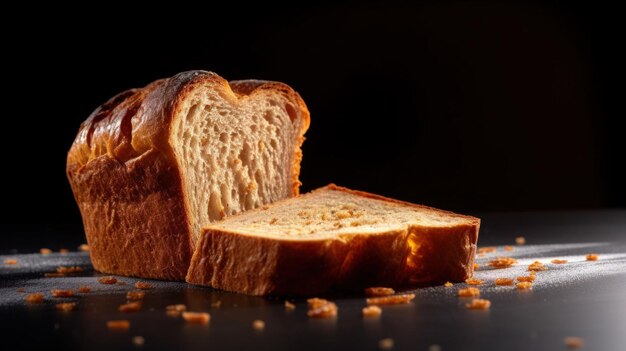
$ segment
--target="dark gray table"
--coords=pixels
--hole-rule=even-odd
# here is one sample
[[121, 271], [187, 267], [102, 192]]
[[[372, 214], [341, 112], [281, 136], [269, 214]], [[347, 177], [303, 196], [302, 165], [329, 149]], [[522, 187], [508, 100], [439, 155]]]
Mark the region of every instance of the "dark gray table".
[[[73, 349], [106, 350], [140, 349], [131, 342], [133, 335], [146, 338], [142, 349], [273, 350], [285, 349], [306, 350], [377, 350], [379, 340], [391, 337], [394, 341], [394, 350], [426, 350], [440, 344], [441, 350], [566, 350], [562, 340], [569, 335], [582, 337], [588, 350], [626, 350], [626, 210], [547, 213], [484, 214], [479, 246], [512, 245], [516, 236], [525, 236], [528, 244], [509, 253], [499, 246], [497, 251], [477, 260], [482, 265], [494, 256], [505, 255], [517, 258], [519, 265], [505, 270], [479, 270], [475, 275], [488, 282], [481, 288], [483, 297], [492, 301], [489, 311], [468, 311], [464, 306], [467, 301], [456, 296], [456, 291], [466, 284], [458, 284], [451, 288], [437, 287], [418, 289], [413, 304], [384, 307], [381, 318], [369, 320], [361, 318], [361, 309], [365, 304], [363, 296], [332, 296], [340, 308], [338, 319], [312, 320], [306, 316], [306, 302], [296, 299], [297, 310], [289, 312], [284, 309], [283, 300], [252, 297], [190, 286], [183, 283], [153, 282], [155, 288], [147, 292], [142, 312], [124, 315], [116, 310], [137, 279], [121, 277], [128, 284], [109, 286], [98, 284], [86, 253], [52, 254], [47, 256], [20, 253], [0, 256], [0, 328], [2, 349]], [[494, 287], [493, 280], [498, 277], [513, 277], [525, 273], [527, 264], [537, 259], [547, 263], [553, 258], [562, 258], [571, 261], [564, 265], [547, 264], [550, 270], [539, 273], [532, 291], [521, 291], [508, 287]], [[208, 326], [186, 325], [182, 319], [165, 316], [164, 306], [184, 302], [190, 310], [211, 312], [211, 322]], [[84, 273], [74, 277], [44, 279], [43, 274], [60, 265], [78, 265], [86, 268]], [[93, 292], [66, 299], [50, 297], [49, 290], [55, 288], [76, 288], [81, 285], [91, 285]], [[46, 292], [46, 304], [35, 306], [24, 305], [22, 287], [28, 292]], [[130, 319], [132, 328], [127, 332], [111, 332], [104, 325], [110, 319]], [[54, 304], [60, 300], [78, 301], [77, 310], [67, 313], [56, 311]], [[254, 331], [251, 323], [256, 319], [265, 320], [266, 326], [262, 332]], [[594, 262], [584, 261], [584, 254], [598, 252], [601, 260]], [[9, 266], [2, 263], [8, 258], [18, 258], [19, 265]], [[210, 306], [214, 301], [222, 301], [219, 308]], [[32, 252], [37, 252], [39, 246], [35, 242]]]

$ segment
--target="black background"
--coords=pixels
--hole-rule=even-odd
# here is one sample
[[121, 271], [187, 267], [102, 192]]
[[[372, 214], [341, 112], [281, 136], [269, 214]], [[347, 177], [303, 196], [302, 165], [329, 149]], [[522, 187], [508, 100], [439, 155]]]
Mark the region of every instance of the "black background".
[[303, 96], [313, 116], [304, 149], [301, 178], [304, 192], [329, 182], [464, 213], [620, 207], [626, 206], [625, 174], [620, 165], [625, 144], [619, 121], [624, 115], [616, 97], [620, 88], [616, 80], [622, 61], [617, 54], [623, 43], [616, 9], [597, 4], [497, 2], [469, 2], [358, 3], [344, 5], [275, 7], [266, 2], [249, 8], [242, 4], [228, 8], [149, 8], [159, 13], [131, 12], [123, 6], [85, 10], [80, 17], [59, 6], [4, 14], [22, 19], [19, 27], [3, 24], [4, 93], [2, 134], [4, 199], [9, 208], [1, 215], [8, 231], [25, 235], [5, 235], [4, 248], [42, 242], [58, 237], [83, 240], [80, 216], [65, 176], [65, 157], [81, 122], [100, 104], [120, 91], [189, 69], [213, 70], [229, 80], [255, 78], [287, 82]]

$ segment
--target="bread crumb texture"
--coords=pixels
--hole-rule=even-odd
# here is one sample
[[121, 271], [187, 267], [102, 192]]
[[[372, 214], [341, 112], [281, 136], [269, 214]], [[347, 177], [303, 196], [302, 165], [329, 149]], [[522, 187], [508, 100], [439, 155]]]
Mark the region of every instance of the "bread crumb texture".
[[51, 291], [51, 295], [54, 297], [73, 297], [74, 295], [74, 294], [73, 290], [68, 290], [54, 289], [52, 290]]
[[126, 320], [109, 320], [111, 321], [107, 321], [106, 325], [109, 330], [122, 331], [126, 331], [130, 329], [130, 321]]
[[134, 301], [136, 302], [132, 302], [120, 305], [118, 309], [121, 312], [127, 313], [130, 312], [138, 312], [141, 310], [142, 304], [140, 301]]
[[145, 294], [143, 291], [129, 291], [126, 296], [127, 300], [141, 300], [144, 298]]
[[369, 318], [377, 317], [381, 315], [382, 313], [382, 309], [378, 306], [373, 305], [371, 306], [367, 306], [362, 309], [362, 313], [364, 317]]
[[56, 304], [56, 309], [60, 311], [67, 312], [72, 311], [75, 307], [77, 303], [75, 302], [71, 302], [67, 303], [62, 303]]
[[528, 271], [533, 271], [537, 272], [538, 271], [542, 271], [547, 270], [547, 268], [543, 263], [539, 261], [535, 261], [528, 266]]
[[98, 278], [98, 282], [102, 284], [113, 284], [117, 283], [117, 279], [115, 277], [111, 276], [104, 276], [106, 277], [102, 277]]
[[515, 241], [517, 245], [524, 245], [526, 244], [526, 240], [525, 237], [521, 236], [517, 237], [516, 237]]
[[262, 320], [254, 320], [252, 324], [253, 329], [257, 331], [261, 331], [264, 330], [265, 326], [265, 322]]
[[210, 319], [210, 314], [205, 312], [189, 312], [187, 311], [182, 313], [182, 316], [185, 321], [189, 324], [198, 324], [205, 325], [209, 323]]
[[366, 301], [368, 305], [386, 305], [401, 304], [405, 304], [411, 302], [415, 298], [415, 294], [400, 294], [398, 295], [388, 296], [367, 298]]
[[337, 305], [333, 302], [324, 299], [316, 298], [311, 298], [307, 300], [309, 309], [307, 315], [311, 318], [328, 318], [337, 316], [338, 309]]
[[527, 281], [517, 282], [517, 288], [521, 290], [527, 290], [532, 289], [532, 283]]
[[503, 268], [507, 268], [517, 263], [517, 260], [509, 257], [499, 257], [497, 258], [492, 260], [488, 262], [488, 265], [494, 268], [502, 269]]
[[139, 281], [135, 283], [135, 287], [138, 289], [144, 290], [151, 289], [153, 288], [152, 284], [146, 282], [140, 281]]
[[484, 282], [485, 281], [475, 278], [469, 278], [464, 282], [469, 285], [482, 285]]
[[475, 299], [471, 301], [471, 303], [466, 304], [466, 308], [476, 310], [485, 310], [490, 308], [491, 303], [489, 300], [483, 299]]
[[500, 286], [512, 286], [514, 283], [514, 279], [508, 278], [497, 278], [495, 281], [495, 285]]
[[365, 289], [365, 294], [368, 296], [384, 296], [393, 295], [395, 292], [395, 290], [391, 288], [383, 287], [371, 287]]
[[44, 302], [44, 294], [40, 293], [32, 293], [27, 295], [26, 295], [25, 299], [26, 303], [33, 304], [39, 304]]
[[596, 261], [600, 258], [599, 257], [597, 254], [593, 253], [586, 255], [586, 260], [589, 261]]
[[480, 290], [477, 288], [471, 287], [467, 287], [469, 288], [465, 288], [459, 289], [458, 294], [459, 297], [475, 297], [480, 295]]

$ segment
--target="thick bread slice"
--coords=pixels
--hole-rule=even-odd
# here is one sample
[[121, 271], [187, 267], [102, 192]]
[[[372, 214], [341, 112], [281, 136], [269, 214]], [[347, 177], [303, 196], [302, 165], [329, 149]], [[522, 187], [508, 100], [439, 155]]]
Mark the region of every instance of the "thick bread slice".
[[82, 125], [67, 157], [67, 175], [81, 212], [94, 268], [102, 272], [158, 279], [183, 280], [201, 228], [218, 219], [298, 194], [301, 153], [300, 147], [309, 124], [309, 113], [301, 97], [286, 84], [263, 81], [238, 81], [229, 83], [213, 72], [191, 71], [152, 83], [144, 88], [123, 92], [98, 108]]
[[205, 229], [193, 257], [187, 279], [190, 283], [254, 295], [315, 295], [332, 289], [355, 290], [373, 286], [386, 286], [400, 289], [448, 281], [462, 281], [473, 275], [473, 264], [480, 223], [480, 219], [343, 188], [332, 184], [299, 197], [285, 200], [214, 223]]

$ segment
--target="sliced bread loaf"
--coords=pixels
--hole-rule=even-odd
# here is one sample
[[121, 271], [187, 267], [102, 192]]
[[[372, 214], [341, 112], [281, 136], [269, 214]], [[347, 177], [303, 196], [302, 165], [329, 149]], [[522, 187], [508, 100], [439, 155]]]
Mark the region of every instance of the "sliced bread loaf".
[[187, 282], [253, 295], [311, 295], [325, 292], [331, 289], [356, 290], [373, 286], [386, 286], [400, 289], [448, 281], [463, 281], [472, 275], [474, 258], [480, 223], [480, 219], [335, 186], [331, 184], [307, 194], [285, 200], [214, 223], [205, 229], [196, 248], [187, 277]]
[[83, 123], [67, 156], [67, 175], [81, 212], [94, 268], [102, 272], [150, 278], [183, 280], [201, 228], [215, 220], [298, 194], [301, 153], [300, 147], [309, 124], [309, 113], [301, 97], [286, 84], [253, 80], [228, 82], [213, 72], [189, 71], [153, 83], [143, 88], [123, 92], [100, 107]]

